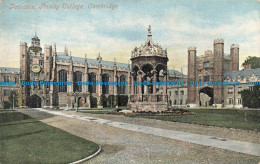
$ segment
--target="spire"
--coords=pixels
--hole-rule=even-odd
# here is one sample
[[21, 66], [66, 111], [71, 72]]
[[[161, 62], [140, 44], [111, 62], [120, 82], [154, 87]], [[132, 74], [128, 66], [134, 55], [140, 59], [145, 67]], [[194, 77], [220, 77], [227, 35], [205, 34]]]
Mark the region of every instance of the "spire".
[[114, 65], [116, 65], [116, 58], [114, 58]]
[[66, 55], [68, 55], [68, 50], [65, 44], [64, 53]]
[[148, 30], [148, 35], [147, 35], [149, 40], [153, 39], [152, 38], [151, 27], [151, 25], [149, 25]]
[[56, 47], [56, 43], [54, 43], [54, 48], [55, 56], [57, 54]]
[[37, 33], [35, 29], [35, 37], [37, 37]]
[[85, 64], [87, 64], [87, 54], [85, 52]]
[[128, 60], [128, 68], [130, 71], [130, 60]]
[[98, 59], [100, 64], [102, 59], [102, 58], [100, 54], [100, 53], [99, 51], [97, 58], [97, 61]]

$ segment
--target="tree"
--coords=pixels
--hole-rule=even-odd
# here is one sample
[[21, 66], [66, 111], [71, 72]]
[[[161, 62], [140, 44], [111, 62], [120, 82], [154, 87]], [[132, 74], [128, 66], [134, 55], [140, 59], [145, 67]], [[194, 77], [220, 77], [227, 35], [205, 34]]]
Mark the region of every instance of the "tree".
[[240, 92], [241, 94], [242, 99], [242, 103], [244, 107], [255, 108], [259, 108], [260, 106], [260, 87], [259, 85], [255, 85], [253, 88], [253, 90], [251, 91], [248, 89], [246, 89]]
[[23, 99], [22, 94], [22, 88], [20, 87], [18, 95], [18, 105], [19, 107], [23, 105], [22, 103]]
[[247, 58], [242, 65], [243, 66], [249, 64], [251, 64], [251, 69], [260, 68], [260, 58], [255, 56], [251, 56], [247, 57]]
[[12, 108], [13, 104], [14, 102], [14, 107], [17, 107], [18, 105], [18, 95], [17, 91], [12, 90], [10, 93], [9, 99], [9, 103], [10, 103]]

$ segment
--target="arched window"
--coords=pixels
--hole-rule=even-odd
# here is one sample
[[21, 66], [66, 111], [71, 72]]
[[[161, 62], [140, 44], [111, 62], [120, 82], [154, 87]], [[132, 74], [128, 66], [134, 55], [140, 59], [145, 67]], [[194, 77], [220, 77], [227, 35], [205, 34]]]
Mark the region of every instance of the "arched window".
[[82, 92], [82, 85], [78, 85], [78, 81], [82, 81], [82, 73], [78, 71], [74, 73], [73, 76], [73, 85], [74, 83], [73, 88], [73, 92], [79, 91], [77, 92]]
[[105, 83], [109, 82], [109, 75], [107, 74], [103, 74], [102, 77], [102, 82], [104, 82], [104, 84], [102, 86], [102, 93], [104, 94], [108, 94], [109, 92], [109, 85], [108, 84], [106, 85]]
[[[59, 82], [67, 82], [67, 71], [65, 70], [61, 70], [58, 72], [59, 78]], [[67, 92], [67, 85], [59, 85], [59, 92]]]
[[125, 82], [126, 80], [126, 76], [123, 75], [119, 77], [121, 78], [119, 79], [120, 81], [118, 92], [118, 94], [125, 94], [125, 85], [121, 85], [121, 82]]
[[88, 77], [89, 76], [88, 80], [89, 78], [89, 84], [90, 82], [89, 88], [89, 92], [92, 93], [96, 93], [96, 74], [94, 73], [89, 73]]

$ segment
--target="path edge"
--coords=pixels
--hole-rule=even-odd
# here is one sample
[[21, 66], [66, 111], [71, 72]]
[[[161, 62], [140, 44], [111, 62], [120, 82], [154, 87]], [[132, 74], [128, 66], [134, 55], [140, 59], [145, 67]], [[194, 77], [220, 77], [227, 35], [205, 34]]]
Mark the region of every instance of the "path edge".
[[78, 164], [86, 161], [98, 155], [101, 151], [101, 147], [99, 144], [99, 149], [93, 154], [83, 159], [77, 160], [79, 161], [72, 162], [69, 164]]

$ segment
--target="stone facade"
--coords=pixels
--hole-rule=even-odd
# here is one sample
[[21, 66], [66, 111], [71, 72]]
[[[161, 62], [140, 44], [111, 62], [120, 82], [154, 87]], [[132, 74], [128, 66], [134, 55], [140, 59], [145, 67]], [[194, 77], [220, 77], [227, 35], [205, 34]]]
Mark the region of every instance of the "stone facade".
[[[242, 100], [241, 95], [239, 92], [245, 89], [247, 89], [251, 90], [254, 85], [252, 85], [252, 83], [253, 82], [260, 82], [260, 68], [256, 68], [258, 69], [250, 69], [231, 72], [228, 72], [224, 74], [224, 81], [227, 82], [232, 82], [236, 81], [240, 83], [240, 85], [238, 85], [224, 86], [224, 106], [228, 108], [242, 108]], [[248, 80], [249, 82], [250, 80], [251, 84], [247, 84]]]
[[[26, 42], [20, 42], [20, 69], [17, 69], [13, 76], [10, 71], [7, 72], [11, 77], [16, 76], [20, 78], [20, 81], [33, 82], [71, 82], [71, 85], [21, 85], [21, 82], [13, 86], [8, 86], [10, 90], [12, 88], [20, 89], [22, 93], [22, 106], [37, 107], [44, 107], [49, 108], [62, 107], [66, 108], [75, 106], [89, 108], [87, 107], [93, 107], [89, 100], [93, 98], [97, 100], [96, 107], [102, 107], [104, 99], [110, 101], [109, 96], [115, 96], [119, 95], [128, 97], [130, 103], [131, 97], [136, 89], [137, 91], [139, 86], [133, 87], [131, 80], [137, 78], [132, 75], [136, 75], [134, 71], [135, 65], [142, 69], [143, 67], [144, 58], [147, 58], [147, 62], [153, 66], [152, 70], [156, 70], [157, 77], [161, 80], [169, 79], [170, 80], [182, 78], [186, 76], [175, 70], [167, 70], [167, 51], [162, 49], [161, 47], [150, 42], [148, 43], [153, 45], [152, 53], [157, 52], [163, 56], [155, 56], [151, 61], [149, 55], [148, 55], [143, 58], [138, 57], [138, 52], [150, 47], [147, 47], [137, 50], [136, 47], [132, 53], [132, 64], [122, 63], [115, 61], [104, 61], [99, 53], [96, 59], [89, 59], [86, 54], [85, 57], [74, 57], [65, 46], [64, 52], [56, 52], [56, 44], [52, 45], [44, 45], [43, 49], [41, 48], [40, 39], [35, 35], [31, 40], [31, 44], [29, 47]], [[90, 81], [111, 82], [127, 82], [127, 85], [111, 85], [103, 86], [99, 84], [91, 86], [85, 85], [77, 85], [78, 80], [86, 82]], [[166, 92], [161, 96], [157, 96], [159, 99], [165, 97], [163, 101], [168, 102], [167, 95], [167, 88], [163, 88]], [[112, 106], [116, 106], [120, 105], [117, 99], [111, 99]], [[2, 101], [7, 101], [8, 98], [1, 93], [0, 97]], [[149, 89], [145, 87], [139, 90], [147, 93]], [[158, 85], [156, 91], [157, 93], [160, 89]], [[144, 78], [145, 73], [140, 77]], [[1, 78], [5, 76], [2, 73]], [[163, 68], [163, 72], [159, 71]], [[140, 74], [144, 73], [139, 71]]]
[[[194, 107], [206, 107], [210, 106], [219, 107], [242, 107], [242, 103], [241, 96], [238, 92], [244, 89], [248, 89], [251, 85], [246, 85], [246, 81], [254, 80], [259, 80], [260, 74], [260, 69], [255, 69], [243, 70], [239, 71], [239, 46], [234, 44], [231, 45], [230, 50], [230, 54], [224, 54], [224, 41], [221, 39], [216, 39], [213, 43], [213, 53], [211, 50], [207, 50], [203, 56], [197, 56], [195, 47], [189, 47], [188, 51], [188, 102], [189, 106]], [[210, 84], [202, 85], [201, 83], [197, 85], [191, 85], [190, 81], [199, 82], [206, 82], [210, 81], [217, 82], [229, 82], [234, 81], [241, 82], [241, 85], [234, 86], [232, 85], [216, 85]], [[231, 74], [232, 78], [230, 79]]]
[[[230, 55], [224, 54], [224, 40], [220, 39], [216, 39], [213, 43], [213, 53], [211, 50], [207, 50], [203, 56], [197, 56], [195, 47], [188, 47], [188, 82], [193, 81], [197, 82], [201, 81], [205, 82], [209, 81], [220, 82], [223, 80], [223, 76], [226, 72], [235, 71], [239, 71], [239, 46], [232, 44], [230, 48]], [[206, 86], [202, 85], [191, 85], [188, 83], [188, 99], [188, 103], [192, 106], [212, 106], [212, 105], [220, 107], [224, 105], [224, 89], [223, 85], [210, 85]], [[206, 98], [208, 101], [203, 102]]]
[[19, 91], [20, 81], [20, 75], [19, 70], [18, 68], [14, 68], [0, 67], [0, 82], [4, 82], [5, 84], [0, 85], [0, 108], [3, 108], [4, 104], [5, 101], [9, 101], [9, 97], [12, 90], [13, 91], [18, 92]]

